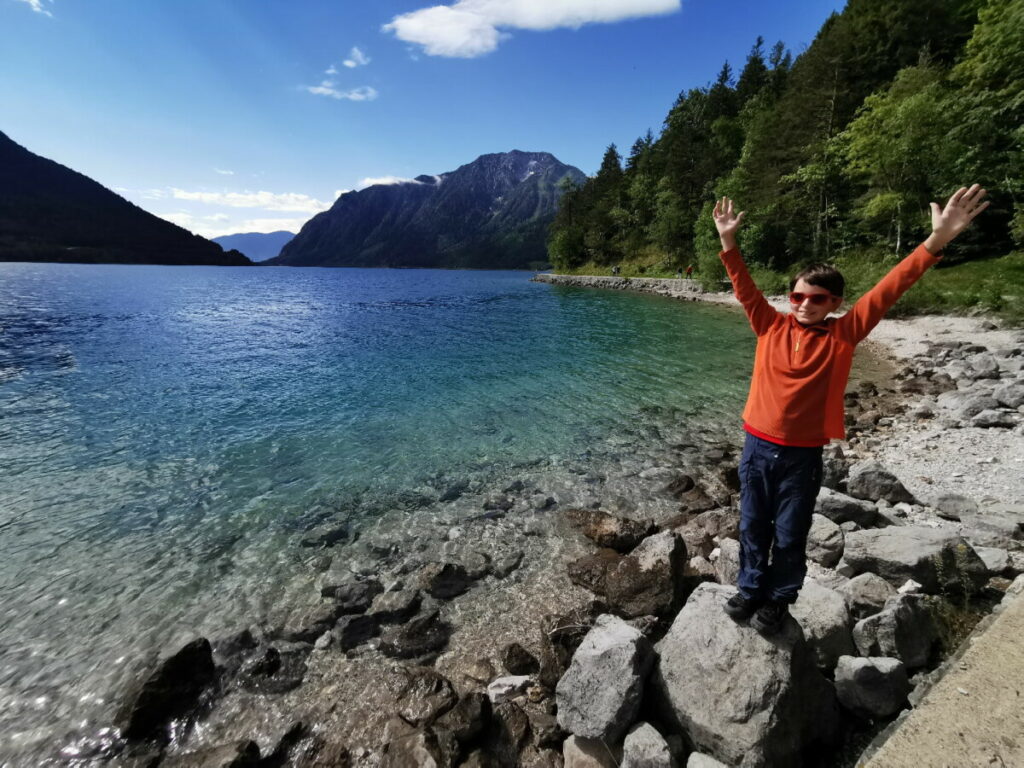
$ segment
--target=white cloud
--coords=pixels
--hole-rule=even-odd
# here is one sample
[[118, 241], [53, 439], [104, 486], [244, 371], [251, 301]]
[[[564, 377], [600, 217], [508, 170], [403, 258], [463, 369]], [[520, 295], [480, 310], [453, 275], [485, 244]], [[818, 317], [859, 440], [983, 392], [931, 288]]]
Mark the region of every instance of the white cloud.
[[298, 232], [309, 217], [291, 218], [258, 217], [233, 221], [225, 214], [216, 214], [212, 216], [196, 216], [184, 211], [155, 214], [160, 217], [203, 237], [212, 238], [232, 234], [247, 232], [259, 232], [266, 233], [283, 230]]
[[370, 63], [371, 59], [366, 56], [358, 47], [353, 47], [350, 52], [349, 58], [343, 61], [343, 65], [348, 68], [355, 68], [360, 66], [364, 66]]
[[234, 171], [224, 169], [216, 168], [213, 169], [217, 174], [230, 176], [234, 175]]
[[363, 86], [345, 91], [337, 89], [335, 81], [329, 80], [323, 80], [319, 86], [305, 86], [304, 89], [308, 92], [315, 95], [324, 95], [339, 100], [362, 101], [371, 101], [377, 99], [378, 93], [374, 88], [367, 86]]
[[325, 70], [324, 74], [329, 76], [338, 74], [339, 71], [332, 63], [327, 70]]
[[458, 0], [454, 4], [433, 6], [397, 16], [381, 28], [404, 41], [420, 45], [428, 55], [450, 57], [473, 58], [492, 52], [507, 35], [502, 29], [550, 30], [557, 28], [578, 28], [589, 23], [610, 23], [632, 18], [668, 14], [679, 10], [682, 0]]
[[188, 191], [171, 187], [171, 195], [174, 199], [191, 201], [234, 208], [259, 208], [270, 211], [301, 212], [311, 214], [317, 213], [330, 207], [331, 203], [318, 200], [307, 195], [296, 193], [273, 193], [268, 191], [244, 192], [214, 192]]
[[356, 189], [363, 189], [371, 186], [384, 185], [390, 185], [408, 183], [412, 183], [417, 184], [422, 183], [413, 179], [394, 176], [384, 176], [382, 177], [368, 177], [363, 179], [357, 184]]
[[[53, 14], [44, 6], [44, 0], [19, 0], [25, 3], [31, 7], [33, 11], [52, 17]], [[48, 1], [52, 3], [52, 0]]]

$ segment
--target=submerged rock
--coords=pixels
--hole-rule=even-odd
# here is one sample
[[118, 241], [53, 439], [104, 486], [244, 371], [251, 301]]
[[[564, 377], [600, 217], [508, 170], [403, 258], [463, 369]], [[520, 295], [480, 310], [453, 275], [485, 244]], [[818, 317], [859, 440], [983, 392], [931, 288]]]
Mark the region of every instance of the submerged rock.
[[167, 729], [171, 722], [190, 715], [200, 702], [200, 696], [215, 680], [216, 674], [210, 642], [205, 638], [199, 637], [158, 658], [152, 671], [126, 698], [127, 704], [118, 719], [122, 724], [122, 734], [132, 740], [151, 739], [164, 742], [170, 738]]
[[645, 537], [654, 531], [655, 527], [650, 520], [634, 520], [615, 516], [601, 510], [570, 508], [564, 510], [563, 514], [571, 522], [589, 539], [602, 548], [610, 548], [623, 553], [629, 552]]
[[730, 620], [721, 607], [735, 589], [707, 582], [696, 588], [663, 640], [656, 647], [660, 657], [651, 680], [663, 703], [665, 716], [699, 749], [730, 765], [757, 768], [780, 765], [799, 767], [803, 751], [816, 742], [828, 744], [835, 739], [838, 711], [833, 688], [815, 667], [812, 653], [796, 621], [789, 618], [774, 638], [766, 639], [750, 628]]

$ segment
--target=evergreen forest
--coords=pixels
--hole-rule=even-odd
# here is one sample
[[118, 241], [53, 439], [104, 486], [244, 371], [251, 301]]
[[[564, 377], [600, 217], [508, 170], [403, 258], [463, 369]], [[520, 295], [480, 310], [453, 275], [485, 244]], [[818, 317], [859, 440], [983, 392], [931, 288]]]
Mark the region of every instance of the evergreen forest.
[[721, 289], [724, 276], [711, 212], [715, 199], [727, 194], [747, 213], [739, 241], [746, 261], [765, 291], [784, 290], [785, 278], [796, 266], [823, 260], [838, 264], [856, 291], [865, 289], [925, 237], [930, 229], [929, 201], [944, 202], [959, 185], [978, 181], [988, 190], [992, 205], [943, 258], [941, 274], [918, 291], [907, 309], [951, 309], [975, 306], [1019, 316], [1024, 268], [1024, 0], [850, 0], [845, 8], [825, 21], [811, 45], [795, 58], [782, 41], [769, 45], [757, 38], [738, 72], [726, 61], [712, 84], [680, 93], [656, 137], [651, 131], [637, 139], [624, 159], [614, 144], [607, 148], [598, 172], [580, 185], [568, 181], [547, 242], [554, 271], [605, 275], [617, 264], [625, 275], [670, 275], [692, 263], [705, 286]]

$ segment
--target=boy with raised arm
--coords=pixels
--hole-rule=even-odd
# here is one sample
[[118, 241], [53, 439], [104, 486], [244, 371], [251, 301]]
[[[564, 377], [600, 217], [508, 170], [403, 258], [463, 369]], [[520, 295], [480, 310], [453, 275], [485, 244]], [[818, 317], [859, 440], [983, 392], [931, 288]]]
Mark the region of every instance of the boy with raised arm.
[[823, 471], [823, 445], [844, 437], [844, 395], [855, 349], [894, 304], [940, 257], [940, 252], [990, 203], [981, 201], [987, 193], [976, 184], [953, 193], [944, 209], [931, 202], [932, 234], [841, 317], [828, 317], [843, 304], [844, 278], [834, 267], [818, 263], [803, 270], [790, 281], [790, 314], [777, 312], [753, 283], [736, 246], [736, 235], [745, 213], [734, 213], [732, 200], [724, 197], [716, 203], [713, 215], [723, 249], [719, 255], [758, 340], [749, 395], [743, 415], [746, 438], [739, 470], [741, 485], [740, 558], [738, 593], [728, 600], [724, 610], [737, 621], [748, 620], [757, 631], [768, 636], [778, 630], [788, 614], [788, 606], [795, 601], [806, 574], [806, 541]]

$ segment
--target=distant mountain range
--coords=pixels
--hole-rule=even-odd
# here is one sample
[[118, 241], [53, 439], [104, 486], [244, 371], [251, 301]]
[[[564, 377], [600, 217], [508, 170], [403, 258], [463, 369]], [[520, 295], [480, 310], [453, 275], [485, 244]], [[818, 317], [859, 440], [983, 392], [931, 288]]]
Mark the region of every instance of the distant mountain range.
[[212, 241], [220, 245], [226, 250], [235, 249], [243, 254], [254, 262], [261, 262], [277, 256], [285, 244], [295, 237], [295, 233], [283, 230], [267, 233], [239, 233], [212, 238]]
[[249, 265], [250, 260], [236, 251], [225, 252], [220, 246], [143, 210], [88, 177], [29, 151], [0, 132], [0, 261], [102, 262], [160, 264]]
[[269, 264], [299, 266], [424, 267], [515, 269], [534, 267], [547, 260], [545, 241], [560, 193], [559, 184], [566, 176], [580, 184], [587, 178], [579, 169], [561, 163], [550, 153], [517, 151], [485, 155], [453, 171], [436, 176], [422, 175], [405, 182], [374, 186], [341, 195], [330, 209], [313, 217]]

